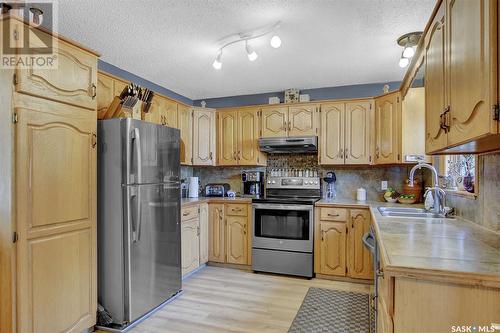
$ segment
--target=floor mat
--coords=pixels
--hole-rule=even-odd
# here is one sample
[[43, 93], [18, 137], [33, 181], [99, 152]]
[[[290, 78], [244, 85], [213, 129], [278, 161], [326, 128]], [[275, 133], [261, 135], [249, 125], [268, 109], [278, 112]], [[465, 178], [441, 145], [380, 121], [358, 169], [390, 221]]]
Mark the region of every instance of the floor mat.
[[326, 289], [310, 287], [302, 304], [288, 332], [291, 333], [314, 333], [319, 332], [344, 333], [373, 333], [375, 324], [370, 305], [370, 295], [366, 294]]

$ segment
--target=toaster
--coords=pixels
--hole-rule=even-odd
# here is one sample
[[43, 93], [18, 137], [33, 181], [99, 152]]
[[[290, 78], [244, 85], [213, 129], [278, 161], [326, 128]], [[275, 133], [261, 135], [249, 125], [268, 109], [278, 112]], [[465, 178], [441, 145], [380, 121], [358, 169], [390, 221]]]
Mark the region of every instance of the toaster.
[[230, 185], [227, 183], [210, 183], [212, 184], [207, 184], [205, 187], [205, 196], [208, 197], [222, 197], [227, 196], [227, 193], [230, 189]]

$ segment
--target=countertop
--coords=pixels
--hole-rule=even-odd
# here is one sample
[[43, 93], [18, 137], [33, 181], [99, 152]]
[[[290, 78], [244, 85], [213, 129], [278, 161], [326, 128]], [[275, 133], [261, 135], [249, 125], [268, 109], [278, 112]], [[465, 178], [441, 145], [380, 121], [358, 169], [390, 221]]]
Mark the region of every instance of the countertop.
[[197, 198], [181, 198], [181, 207], [184, 207], [190, 205], [195, 205], [201, 203], [207, 202], [220, 203], [251, 203], [252, 199], [251, 198], [239, 197], [232, 198], [226, 197], [199, 197]]
[[395, 275], [412, 276], [425, 276], [445, 280], [451, 279], [471, 284], [500, 287], [500, 234], [483, 228], [475, 224], [460, 218], [432, 219], [418, 218], [414, 219], [406, 218], [385, 217], [381, 215], [377, 208], [381, 206], [393, 206], [402, 207], [406, 205], [370, 201], [362, 202], [351, 200], [319, 200], [315, 206], [328, 206], [332, 205], [369, 208], [381, 250], [384, 271]]

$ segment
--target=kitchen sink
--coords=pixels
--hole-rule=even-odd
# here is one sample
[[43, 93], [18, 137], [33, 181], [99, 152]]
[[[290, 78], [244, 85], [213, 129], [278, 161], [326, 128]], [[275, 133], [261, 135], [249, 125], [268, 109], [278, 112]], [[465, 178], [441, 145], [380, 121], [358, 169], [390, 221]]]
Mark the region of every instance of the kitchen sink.
[[392, 217], [415, 218], [445, 218], [446, 216], [442, 214], [437, 214], [433, 212], [427, 211], [422, 208], [410, 208], [400, 207], [402, 208], [394, 207], [377, 207], [382, 216]]

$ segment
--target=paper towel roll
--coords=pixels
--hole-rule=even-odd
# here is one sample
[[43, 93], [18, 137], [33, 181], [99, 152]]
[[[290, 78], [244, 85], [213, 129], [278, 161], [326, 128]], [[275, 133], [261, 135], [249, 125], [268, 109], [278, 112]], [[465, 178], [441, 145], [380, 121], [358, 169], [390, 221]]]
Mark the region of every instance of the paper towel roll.
[[189, 177], [188, 179], [189, 183], [188, 194], [190, 198], [197, 198], [199, 194], [199, 182], [198, 177]]

